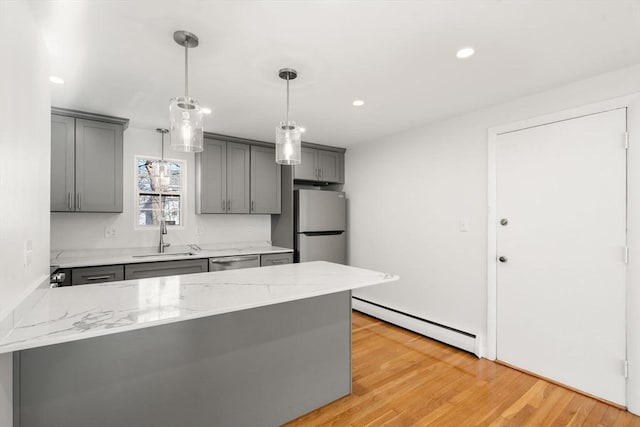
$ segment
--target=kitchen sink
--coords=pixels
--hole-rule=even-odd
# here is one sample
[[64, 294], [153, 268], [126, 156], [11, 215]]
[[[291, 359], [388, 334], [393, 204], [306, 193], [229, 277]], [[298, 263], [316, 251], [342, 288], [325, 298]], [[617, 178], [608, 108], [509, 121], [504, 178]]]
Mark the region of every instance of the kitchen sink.
[[192, 252], [176, 252], [174, 253], [158, 253], [139, 255], [133, 255], [132, 258], [139, 258], [158, 257], [162, 257], [183, 256], [191, 256], [196, 254]]

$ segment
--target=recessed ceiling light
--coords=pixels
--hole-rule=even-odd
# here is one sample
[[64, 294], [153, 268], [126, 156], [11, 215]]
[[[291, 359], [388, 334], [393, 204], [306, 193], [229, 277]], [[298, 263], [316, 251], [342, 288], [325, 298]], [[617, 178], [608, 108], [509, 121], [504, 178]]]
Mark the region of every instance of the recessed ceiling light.
[[212, 110], [211, 109], [207, 107], [203, 107], [202, 110], [203, 113], [206, 114], [211, 114], [212, 112]]
[[49, 79], [52, 83], [61, 85], [64, 84], [64, 80], [61, 78], [57, 76], [53, 76], [52, 74]]
[[302, 126], [300, 126], [299, 129], [301, 133], [302, 133], [306, 132], [306, 128]]
[[362, 100], [354, 100], [352, 103], [353, 106], [359, 107], [364, 105], [364, 101]]
[[475, 50], [471, 47], [466, 47], [457, 51], [456, 56], [457, 58], [462, 59], [470, 57], [475, 53]]

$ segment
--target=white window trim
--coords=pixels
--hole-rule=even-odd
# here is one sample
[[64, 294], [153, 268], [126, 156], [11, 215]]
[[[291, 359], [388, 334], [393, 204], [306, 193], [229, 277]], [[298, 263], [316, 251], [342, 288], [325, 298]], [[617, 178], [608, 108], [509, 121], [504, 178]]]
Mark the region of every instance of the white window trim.
[[[155, 225], [143, 226], [138, 224], [138, 217], [139, 213], [138, 208], [139, 193], [138, 182], [138, 160], [161, 160], [159, 156], [134, 155], [133, 170], [134, 175], [133, 184], [133, 209], [134, 213], [133, 217], [134, 227], [134, 231], [144, 231], [155, 230], [159, 227]], [[175, 225], [167, 224], [168, 228], [176, 230], [184, 230], [186, 226], [187, 185], [187, 161], [184, 159], [180, 159], [164, 158], [165, 161], [175, 162], [181, 164], [181, 174], [180, 211], [181, 225]]]

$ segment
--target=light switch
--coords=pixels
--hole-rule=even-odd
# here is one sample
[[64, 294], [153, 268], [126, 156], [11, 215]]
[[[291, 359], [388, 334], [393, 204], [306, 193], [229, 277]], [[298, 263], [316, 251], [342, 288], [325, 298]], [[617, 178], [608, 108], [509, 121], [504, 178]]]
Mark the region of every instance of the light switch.
[[459, 231], [462, 232], [468, 232], [469, 230], [469, 221], [465, 219], [463, 219], [459, 221]]
[[106, 227], [104, 230], [104, 237], [107, 238], [115, 238], [116, 236], [116, 229], [113, 227]]

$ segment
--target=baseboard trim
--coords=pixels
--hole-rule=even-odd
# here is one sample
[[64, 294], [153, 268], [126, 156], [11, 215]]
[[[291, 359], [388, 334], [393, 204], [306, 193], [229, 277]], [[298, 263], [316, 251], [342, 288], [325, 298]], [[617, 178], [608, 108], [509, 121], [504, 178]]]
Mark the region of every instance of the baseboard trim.
[[352, 297], [352, 309], [380, 319], [452, 346], [474, 354], [481, 358], [481, 354], [477, 337], [473, 334], [466, 332], [434, 322], [378, 304], [356, 297]]

